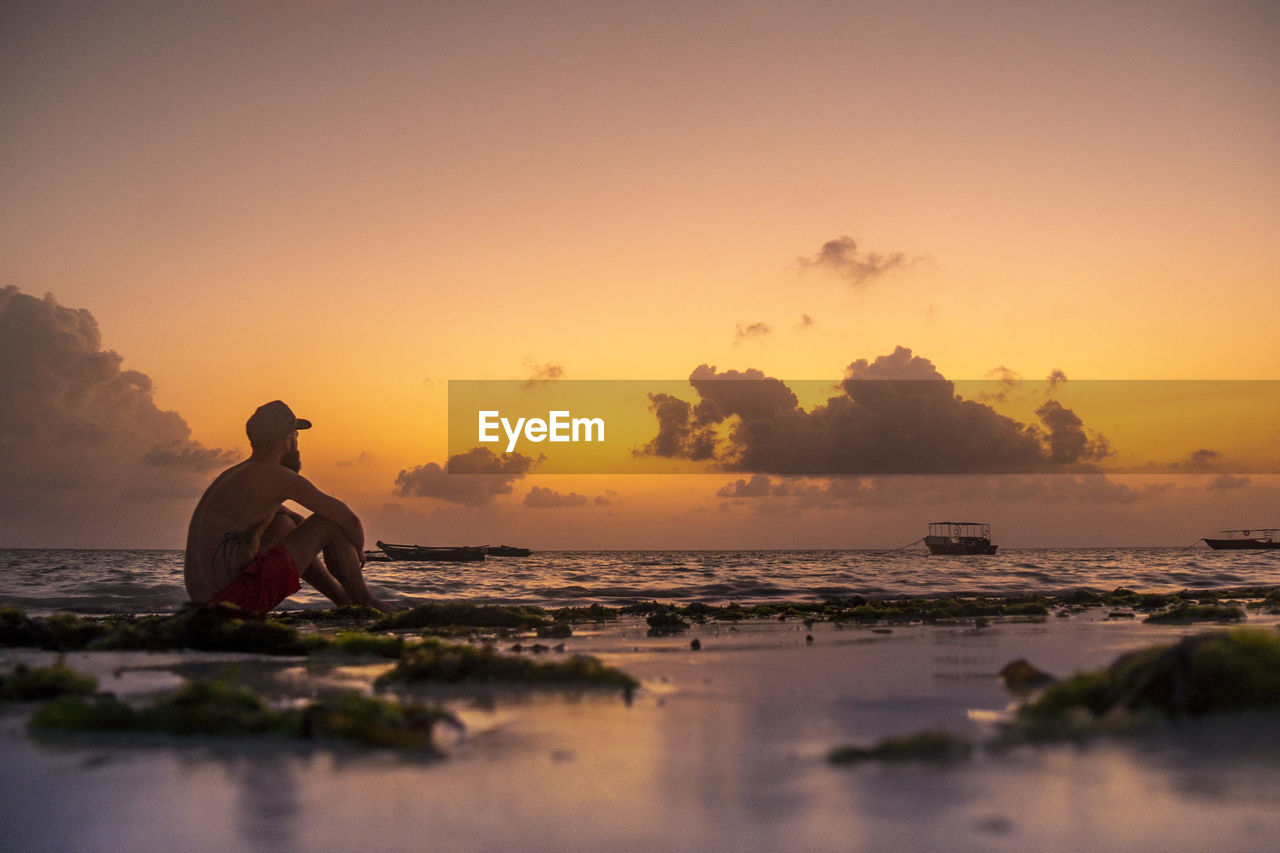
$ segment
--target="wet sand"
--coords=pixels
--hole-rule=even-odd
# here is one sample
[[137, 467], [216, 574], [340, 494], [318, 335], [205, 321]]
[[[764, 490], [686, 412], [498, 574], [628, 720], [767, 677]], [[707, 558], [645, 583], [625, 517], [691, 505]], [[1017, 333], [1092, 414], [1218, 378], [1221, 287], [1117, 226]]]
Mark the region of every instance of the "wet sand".
[[[457, 689], [412, 694], [443, 701], [467, 726], [461, 737], [441, 729], [442, 759], [425, 760], [357, 747], [316, 747], [263, 738], [191, 738], [100, 734], [32, 738], [24, 728], [31, 706], [5, 705], [0, 718], [6, 772], [0, 775], [0, 813], [8, 849], [276, 850], [435, 849], [460, 850], [869, 850], [873, 849], [1022, 850], [1270, 850], [1280, 848], [1280, 799], [1273, 794], [1280, 758], [1272, 716], [1235, 715], [1163, 726], [1139, 734], [1067, 744], [988, 749], [1002, 714], [1020, 700], [996, 675], [1004, 664], [1021, 656], [1058, 677], [1107, 665], [1120, 653], [1214, 628], [1155, 626], [1093, 608], [1062, 618], [881, 629], [771, 621], [698, 625], [674, 637], [649, 637], [643, 620], [576, 629], [566, 651], [593, 654], [643, 682], [628, 704], [620, 693]], [[67, 654], [68, 665], [99, 677], [100, 689], [134, 697], [218, 673], [238, 661], [239, 681], [274, 697], [308, 697], [329, 686], [367, 686], [391, 664], [207, 653], [97, 653]], [[825, 758], [832, 747], [936, 728], [970, 737], [978, 747], [969, 759], [833, 765]], [[52, 653], [9, 648], [5, 660], [50, 663]], [[1280, 616], [1250, 614], [1249, 625], [1274, 628]]]

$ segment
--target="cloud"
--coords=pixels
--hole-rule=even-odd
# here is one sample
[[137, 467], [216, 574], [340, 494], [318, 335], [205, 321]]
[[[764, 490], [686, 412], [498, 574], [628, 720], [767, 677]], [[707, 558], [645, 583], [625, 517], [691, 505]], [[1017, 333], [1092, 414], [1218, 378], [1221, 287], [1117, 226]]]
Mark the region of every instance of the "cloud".
[[88, 529], [114, 523], [122, 536], [144, 526], [131, 504], [200, 494], [206, 473], [236, 461], [238, 453], [206, 447], [190, 437], [191, 430], [180, 414], [156, 407], [150, 377], [138, 371], [122, 369], [122, 356], [103, 348], [98, 325], [90, 311], [62, 306], [52, 294], [39, 299], [11, 286], [0, 289], [0, 471], [0, 529], [36, 533], [50, 545]]
[[1217, 451], [1206, 448], [1201, 448], [1191, 453], [1181, 461], [1173, 464], [1174, 469], [1186, 469], [1194, 471], [1207, 471], [1215, 467], [1223, 455]]
[[659, 434], [644, 447], [645, 454], [711, 461], [723, 470], [793, 475], [1015, 473], [1071, 470], [1108, 456], [1111, 452], [1105, 438], [1087, 433], [1080, 418], [1057, 402], [1049, 399], [1036, 411], [1040, 424], [1024, 424], [978, 401], [962, 399], [928, 359], [913, 355], [910, 349], [901, 347], [871, 362], [860, 358], [849, 365], [839, 393], [809, 411], [800, 408], [795, 394], [781, 381], [756, 370], [721, 372], [703, 363], [692, 372], [689, 381], [701, 399], [695, 405], [668, 394], [650, 395], [650, 408], [658, 419]]
[[374, 460], [374, 455], [367, 451], [362, 451], [354, 460], [338, 461], [335, 464], [340, 467], [348, 467], [365, 464]]
[[815, 321], [809, 314], [802, 314], [796, 325], [796, 331], [803, 331], [808, 329], [815, 325]]
[[488, 448], [476, 447], [466, 452], [449, 457], [445, 466], [433, 463], [398, 472], [393, 493], [401, 497], [426, 497], [474, 507], [491, 505], [496, 496], [513, 493], [513, 482], [525, 476], [537, 461], [518, 453], [496, 454]]
[[1242, 488], [1251, 484], [1251, 479], [1247, 476], [1237, 476], [1226, 474], [1220, 474], [1209, 481], [1205, 488], [1212, 490], [1224, 490]]
[[843, 279], [856, 289], [864, 288], [873, 280], [891, 271], [906, 269], [918, 262], [921, 258], [912, 258], [901, 252], [885, 254], [861, 251], [853, 238], [846, 235], [825, 242], [817, 253], [810, 258], [800, 257], [798, 261], [802, 270], [825, 269]]
[[559, 508], [581, 506], [591, 503], [591, 499], [586, 496], [573, 492], [562, 494], [548, 488], [537, 486], [533, 486], [524, 498], [523, 505], [532, 508]]
[[772, 327], [768, 324], [764, 322], [756, 322], [745, 325], [741, 322], [736, 325], [734, 344], [735, 346], [739, 345], [743, 340], [764, 337], [772, 333]]
[[535, 365], [527, 358], [524, 363], [532, 369], [531, 376], [521, 387], [526, 389], [531, 388], [539, 384], [563, 378], [566, 369], [561, 365], [549, 363], [541, 365]]
[[1001, 365], [987, 372], [985, 379], [995, 380], [999, 388], [998, 392], [985, 392], [979, 395], [979, 399], [1000, 402], [1004, 402], [1011, 393], [1017, 390], [1022, 381], [1022, 377], [1015, 371], [1003, 365]]
[[1084, 460], [1101, 460], [1112, 453], [1106, 438], [1097, 435], [1092, 439], [1085, 433], [1082, 420], [1071, 410], [1064, 407], [1055, 400], [1048, 400], [1036, 410], [1036, 414], [1049, 430], [1047, 438], [1050, 454], [1050, 459], [1053, 463], [1070, 464]]
[[738, 502], [782, 503], [800, 509], [839, 509], [854, 506], [913, 506], [984, 502], [1021, 505], [1033, 500], [1052, 503], [1131, 504], [1147, 494], [1162, 491], [1161, 485], [1135, 487], [1115, 482], [1099, 472], [1075, 475], [983, 476], [957, 476], [807, 477], [774, 477], [755, 473], [749, 480], [739, 479], [720, 488], [715, 495]]

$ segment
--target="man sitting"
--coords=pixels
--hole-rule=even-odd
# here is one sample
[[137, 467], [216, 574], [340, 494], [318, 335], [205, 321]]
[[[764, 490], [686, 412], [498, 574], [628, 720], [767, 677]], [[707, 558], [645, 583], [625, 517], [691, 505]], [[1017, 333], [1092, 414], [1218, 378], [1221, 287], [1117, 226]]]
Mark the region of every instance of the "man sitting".
[[[299, 576], [338, 605], [364, 604], [383, 610], [391, 609], [368, 589], [363, 577], [364, 532], [360, 520], [345, 503], [321, 491], [299, 473], [298, 431], [312, 427], [309, 421], [297, 418], [286, 404], [278, 400], [260, 406], [245, 424], [252, 451], [251, 457], [221, 473], [206, 490], [194, 511], [189, 528], [184, 569], [185, 585], [192, 600], [199, 603], [231, 602], [253, 612], [266, 612], [300, 589]], [[314, 513], [305, 519], [281, 507], [284, 500], [292, 500]]]

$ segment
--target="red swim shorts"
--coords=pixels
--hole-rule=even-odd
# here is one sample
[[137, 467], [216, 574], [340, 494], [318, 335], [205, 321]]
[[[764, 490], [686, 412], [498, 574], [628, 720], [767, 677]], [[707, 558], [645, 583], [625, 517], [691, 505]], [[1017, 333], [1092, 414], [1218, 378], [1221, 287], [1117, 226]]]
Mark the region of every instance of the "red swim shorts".
[[282, 542], [265, 553], [256, 555], [237, 577], [211, 599], [210, 603], [229, 602], [256, 613], [265, 613], [300, 589], [299, 575], [294, 560]]

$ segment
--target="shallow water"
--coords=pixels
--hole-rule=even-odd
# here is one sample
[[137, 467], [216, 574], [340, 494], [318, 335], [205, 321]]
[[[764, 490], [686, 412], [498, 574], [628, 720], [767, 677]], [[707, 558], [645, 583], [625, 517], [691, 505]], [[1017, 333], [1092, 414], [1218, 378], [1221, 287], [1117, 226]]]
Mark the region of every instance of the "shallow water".
[[[540, 551], [526, 558], [491, 558], [479, 563], [370, 562], [365, 576], [387, 598], [408, 605], [421, 598], [466, 599], [481, 603], [523, 603], [550, 606], [626, 603], [637, 600], [728, 602], [752, 603], [767, 600], [813, 600], [854, 594], [877, 597], [968, 592], [981, 594], [1052, 593], [1083, 587], [1108, 590], [1123, 586], [1145, 592], [1280, 584], [1280, 551], [1233, 552], [1194, 548], [1022, 549], [991, 556], [949, 557], [910, 551]], [[166, 612], [183, 605], [182, 551], [108, 550], [0, 550], [0, 601], [38, 612], [59, 609], [85, 613]], [[284, 607], [323, 607], [328, 603], [308, 587], [290, 599]]]
[[[308, 746], [262, 738], [178, 738], [138, 735], [26, 736], [17, 712], [0, 717], [0, 741], [9, 771], [0, 777], [0, 812], [12, 849], [246, 850], [789, 850], [990, 850], [1271, 851], [1280, 843], [1280, 801], [1272, 793], [1280, 752], [1273, 737], [1274, 717], [1241, 715], [1173, 724], [1131, 737], [1001, 750], [990, 748], [992, 718], [1016, 699], [995, 675], [1003, 663], [1020, 655], [1057, 674], [1104, 665], [1119, 653], [1200, 630], [1112, 620], [1100, 609], [1063, 619], [1000, 621], [980, 630], [968, 625], [895, 627], [890, 633], [771, 620], [696, 626], [678, 638], [649, 638], [640, 619], [574, 633], [570, 645], [630, 672], [644, 684], [629, 704], [616, 693], [481, 693], [446, 700], [466, 721], [467, 737], [448, 745], [443, 760], [411, 760], [380, 751]], [[354, 679], [367, 685], [384, 663], [358, 668], [323, 661], [265, 660], [223, 653], [96, 653], [68, 654], [68, 665], [98, 675], [102, 688], [129, 697], [169, 686], [175, 664], [213, 672], [238, 659], [238, 679], [298, 695]], [[824, 755], [833, 747], [936, 727], [963, 734], [979, 744], [969, 761], [830, 765]], [[1277, 615], [1255, 614], [1249, 622], [1274, 631]], [[54, 653], [23, 649], [22, 657], [46, 663]]]

